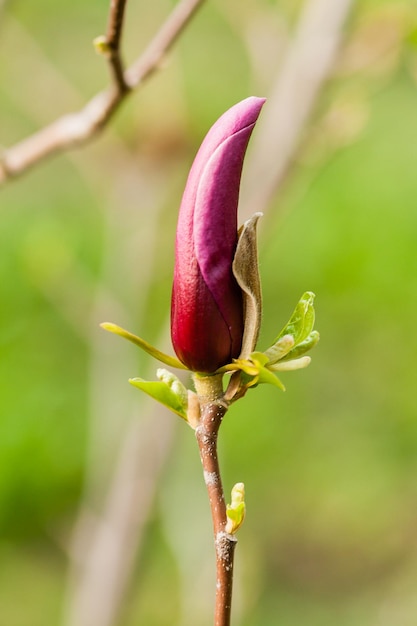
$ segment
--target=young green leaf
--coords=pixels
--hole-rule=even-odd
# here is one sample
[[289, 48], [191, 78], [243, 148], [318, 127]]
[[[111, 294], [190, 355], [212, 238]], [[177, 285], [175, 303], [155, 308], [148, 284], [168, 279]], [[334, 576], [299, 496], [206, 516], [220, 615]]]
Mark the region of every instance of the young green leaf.
[[171, 367], [185, 370], [188, 368], [180, 362], [178, 358], [165, 354], [141, 338], [113, 323], [107, 322], [99, 324], [103, 329], [120, 336], [128, 340], [136, 345], [159, 361]]
[[306, 339], [293, 348], [293, 349], [280, 360], [284, 362], [295, 359], [297, 359], [309, 351], [316, 345], [319, 340], [320, 336], [318, 331], [313, 330]]
[[268, 358], [268, 363], [273, 364], [282, 359], [291, 351], [294, 346], [294, 338], [291, 334], [286, 334], [281, 337], [278, 340], [275, 344], [268, 349], [264, 353]]
[[179, 394], [170, 386], [166, 382], [160, 381], [146, 381], [140, 378], [129, 379], [129, 381], [132, 385], [140, 389], [164, 405], [182, 418], [187, 421], [187, 404], [183, 396]]
[[270, 366], [270, 370], [275, 371], [293, 371], [307, 367], [311, 361], [311, 357], [307, 356], [303, 356], [296, 359], [279, 361], [279, 362], [275, 364]]
[[314, 326], [315, 316], [313, 302], [316, 295], [312, 292], [305, 292], [296, 307], [289, 321], [274, 341], [274, 345], [285, 335], [289, 335], [293, 336], [295, 346], [308, 337]]

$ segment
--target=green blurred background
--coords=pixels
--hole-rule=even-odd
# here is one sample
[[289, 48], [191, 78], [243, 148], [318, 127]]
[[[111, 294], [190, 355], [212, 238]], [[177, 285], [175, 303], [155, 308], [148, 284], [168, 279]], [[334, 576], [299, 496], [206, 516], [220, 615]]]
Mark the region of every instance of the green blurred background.
[[[227, 491], [238, 480], [246, 484], [248, 515], [239, 537], [236, 569], [235, 626], [411, 626], [417, 623], [417, 458], [416, 363], [417, 257], [417, 2], [361, 0], [354, 3], [336, 66], [300, 138], [300, 146], [284, 184], [278, 189], [260, 227], [260, 257], [264, 296], [264, 315], [260, 347], [265, 348], [289, 316], [300, 295], [307, 289], [316, 292], [317, 327], [322, 335], [309, 369], [282, 376], [288, 392], [258, 388], [231, 409], [222, 427], [220, 449]], [[169, 308], [176, 216], [188, 168], [206, 130], [225, 109], [250, 94], [267, 95], [279, 72], [285, 46], [295, 29], [304, 3], [287, 0], [213, 0], [202, 8], [157, 74], [127, 101], [109, 129], [94, 144], [52, 159], [0, 190], [0, 626], [38, 626], [67, 624], [71, 594], [73, 533], [81, 507], [100, 517], [132, 411], [140, 423], [147, 405], [126, 380], [135, 375], [153, 376], [154, 366], [131, 346], [97, 329], [99, 321], [114, 321], [163, 346]], [[149, 511], [122, 605], [113, 626], [203, 626], [210, 624], [214, 581], [210, 519], [193, 432], [173, 417], [157, 415], [158, 424], [172, 424], [158, 479], [143, 475], [134, 488], [151, 488]], [[0, 143], [9, 146], [62, 114], [77, 109], [108, 82], [106, 62], [95, 54], [90, 41], [105, 29], [108, 7], [105, 1], [9, 1], [0, 12]], [[131, 62], [142, 50], [175, 3], [164, 0], [148, 3], [132, 0], [128, 7], [123, 56]]]

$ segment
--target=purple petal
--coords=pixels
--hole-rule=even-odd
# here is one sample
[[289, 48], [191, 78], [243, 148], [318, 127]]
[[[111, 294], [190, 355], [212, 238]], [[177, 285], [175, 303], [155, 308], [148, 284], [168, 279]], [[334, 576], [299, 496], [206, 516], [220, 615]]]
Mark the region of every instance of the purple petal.
[[237, 211], [241, 173], [248, 141], [265, 100], [260, 98], [251, 97], [237, 104], [220, 117], [208, 133], [199, 150], [189, 174], [181, 205], [177, 229], [176, 254], [172, 304], [172, 340], [177, 355], [191, 369], [199, 371], [213, 371], [239, 354], [243, 332], [243, 309], [241, 292], [232, 273], [232, 264], [237, 242]]

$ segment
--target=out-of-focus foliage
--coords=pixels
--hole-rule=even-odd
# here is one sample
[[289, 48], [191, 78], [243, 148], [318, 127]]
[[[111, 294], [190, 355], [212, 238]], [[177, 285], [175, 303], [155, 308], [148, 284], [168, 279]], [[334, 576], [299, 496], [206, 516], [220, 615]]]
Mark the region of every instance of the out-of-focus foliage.
[[[417, 514], [416, 310], [417, 306], [417, 6], [415, 1], [357, 1], [334, 75], [322, 95], [291, 172], [260, 227], [260, 255], [264, 297], [264, 317], [259, 348], [266, 349], [303, 291], [314, 290], [320, 340], [308, 369], [282, 377], [287, 393], [261, 386], [233, 407], [224, 423], [220, 445], [227, 492], [239, 480], [246, 484], [247, 517], [238, 537], [236, 623], [242, 626], [370, 626], [415, 625], [417, 618]], [[110, 129], [96, 144], [53, 159], [0, 191], [0, 623], [9, 626], [59, 624], [67, 576], [67, 550], [86, 475], [93, 399], [98, 393], [136, 397], [126, 378], [144, 374], [145, 361], [114, 371], [101, 390], [96, 350], [109, 365], [117, 342], [93, 329], [107, 317], [107, 309], [96, 302], [105, 293], [131, 310], [147, 301], [133, 330], [153, 342], [165, 322], [169, 309], [176, 215], [188, 167], [207, 128], [228, 107], [249, 94], [266, 95], [279, 69], [283, 49], [297, 21], [302, 2], [217, 0], [202, 8], [163, 69], [127, 103]], [[0, 15], [0, 144], [10, 145], [63, 113], [77, 108], [107, 82], [107, 69], [90, 44], [105, 28], [107, 3], [39, 0], [35, 3], [10, 1]], [[197, 450], [191, 431], [179, 420], [176, 442], [119, 626], [192, 624], [193, 605], [212, 601], [202, 586], [186, 589], [199, 575], [211, 589], [214, 579], [200, 564], [211, 557], [211, 530]], [[124, 57], [134, 59], [174, 4], [165, 0], [146, 3], [132, 0], [128, 7]], [[107, 246], [109, 223], [126, 245], [109, 258]], [[123, 425], [123, 416], [116, 415], [113, 424], [103, 423], [105, 446]], [[149, 273], [147, 289], [140, 281]]]

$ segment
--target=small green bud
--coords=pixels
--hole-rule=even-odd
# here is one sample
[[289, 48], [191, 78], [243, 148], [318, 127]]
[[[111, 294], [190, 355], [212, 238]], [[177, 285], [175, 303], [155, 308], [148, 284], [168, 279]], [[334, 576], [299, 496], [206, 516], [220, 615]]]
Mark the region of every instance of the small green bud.
[[98, 54], [106, 56], [107, 55], [111, 52], [111, 49], [105, 36], [103, 35], [97, 37], [93, 40], [93, 44], [95, 49]]
[[235, 534], [242, 524], [244, 520], [246, 511], [245, 499], [245, 490], [244, 483], [241, 482], [234, 485], [234, 486], [231, 492], [231, 504], [226, 507], [227, 522], [225, 531], [230, 534]]
[[292, 371], [305, 368], [309, 365], [311, 361], [311, 357], [307, 356], [304, 356], [297, 359], [290, 360], [286, 361], [280, 361], [277, 363], [268, 367], [272, 371]]
[[278, 339], [276, 343], [263, 353], [268, 357], [268, 364], [274, 364], [285, 356], [291, 351], [295, 344], [293, 335], [287, 334]]
[[305, 340], [298, 344], [287, 354], [282, 358], [282, 361], [289, 361], [295, 359], [297, 359], [309, 351], [316, 345], [319, 340], [320, 336], [318, 331], [313, 330]]
[[187, 390], [178, 378], [170, 372], [162, 368], [157, 370], [158, 381], [146, 381], [140, 378], [129, 379], [129, 382], [134, 386], [140, 389], [164, 405], [188, 422], [188, 394]]
[[186, 407], [188, 402], [188, 393], [186, 388], [176, 375], [163, 368], [158, 368], [156, 372], [157, 378], [163, 382], [171, 388], [171, 389], [182, 402]]

